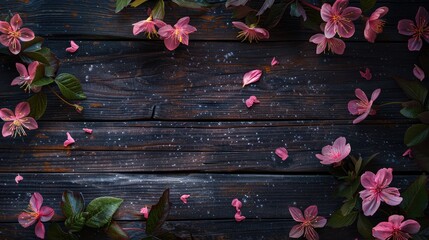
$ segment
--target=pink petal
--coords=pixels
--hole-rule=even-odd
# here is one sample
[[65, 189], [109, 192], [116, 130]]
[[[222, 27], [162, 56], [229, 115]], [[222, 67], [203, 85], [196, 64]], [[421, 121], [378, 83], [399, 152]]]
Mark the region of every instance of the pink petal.
[[340, 39], [337, 38], [327, 39], [329, 47], [331, 51], [332, 52], [336, 54], [341, 55], [344, 53], [346, 46], [344, 41]]
[[360, 88], [356, 88], [355, 91], [355, 96], [362, 101], [368, 103], [368, 99], [366, 95]]
[[38, 67], [40, 63], [38, 61], [34, 61], [30, 63], [28, 67], [28, 72], [31, 80], [33, 80], [36, 74], [37, 70]]
[[21, 35], [20, 34], [19, 40], [24, 41], [22, 42], [27, 42], [33, 40], [35, 37], [35, 35], [33, 31], [27, 28], [23, 28], [20, 30], [19, 31]]
[[182, 195], [180, 198], [181, 201], [185, 204], [187, 204], [187, 199], [191, 196], [189, 195], [188, 195], [184, 194], [186, 195]]
[[317, 217], [318, 211], [318, 209], [316, 205], [312, 205], [308, 207], [307, 207], [304, 212], [304, 216], [306, 220], [311, 220]]
[[409, 158], [413, 158], [412, 152], [411, 148], [407, 149], [402, 155], [403, 157], [408, 156]]
[[367, 189], [369, 189], [373, 188], [377, 186], [377, 184], [375, 180], [376, 175], [373, 173], [369, 171], [365, 171], [367, 172], [363, 173], [360, 179], [360, 181], [363, 187]]
[[75, 141], [72, 137], [68, 131], [66, 134], [67, 135], [67, 139], [64, 143], [64, 147], [66, 147], [70, 145], [71, 144], [75, 143]]
[[188, 25], [189, 21], [190, 21], [190, 17], [186, 16], [188, 17], [183, 17], [178, 20], [178, 22], [173, 26], [176, 28], [181, 28], [187, 25]]
[[4, 121], [11, 121], [15, 120], [15, 116], [13, 112], [9, 109], [5, 108], [1, 108], [3, 109], [0, 109], [0, 118]]
[[366, 119], [366, 118], [369, 114], [371, 110], [369, 107], [364, 113], [355, 119], [353, 120], [353, 124], [357, 124], [361, 122]]
[[319, 240], [319, 238], [318, 234], [314, 229], [313, 227], [309, 226], [308, 225], [305, 229], [304, 233], [304, 237], [308, 240]]
[[327, 223], [327, 219], [323, 217], [318, 216], [311, 222], [313, 227], [316, 228], [323, 228]]
[[329, 39], [329, 38], [333, 38], [336, 34], [336, 26], [332, 21], [328, 21], [330, 22], [327, 22], [325, 26], [324, 33], [325, 37]]
[[289, 207], [289, 211], [293, 219], [298, 222], [304, 222], [305, 220], [304, 216], [303, 215], [301, 210], [295, 207]]
[[11, 37], [10, 39], [9, 35], [5, 34], [1, 34], [3, 35], [0, 35], [0, 43], [4, 46], [9, 47], [11, 41]]
[[262, 71], [257, 69], [258, 70], [253, 70], [248, 72], [244, 74], [243, 79], [243, 87], [252, 83], [259, 81], [259, 80], [262, 75]]
[[3, 137], [7, 137], [13, 135], [13, 131], [11, 129], [11, 124], [12, 126], [13, 122], [7, 122], [3, 125], [2, 130], [2, 135]]
[[289, 237], [292, 238], [299, 238], [304, 235], [304, 228], [302, 224], [298, 224], [293, 226], [289, 233]]
[[392, 175], [393, 169], [391, 168], [383, 168], [378, 170], [375, 176], [375, 179], [374, 179], [376, 183], [379, 187], [384, 188], [386, 187], [392, 182], [393, 178], [393, 173]]
[[413, 21], [408, 19], [403, 19], [399, 21], [398, 24], [397, 29], [398, 27], [398, 32], [403, 35], [410, 36], [412, 36], [415, 32], [415, 25]]
[[10, 41], [9, 48], [10, 52], [15, 55], [19, 54], [19, 53], [21, 50], [21, 45], [18, 39], [14, 38]]
[[254, 103], [260, 103], [260, 102], [257, 98], [256, 96], [250, 96], [245, 102], [245, 103], [248, 108], [252, 107]]
[[25, 102], [22, 102], [18, 104], [15, 109], [15, 117], [18, 119], [28, 116], [30, 112], [30, 107], [29, 103]]
[[29, 75], [28, 71], [27, 70], [26, 66], [20, 63], [16, 63], [16, 68], [19, 73], [21, 77], [28, 77]]
[[340, 24], [337, 29], [338, 33], [339, 36], [345, 38], [349, 38], [353, 36], [355, 32], [355, 27], [353, 22], [348, 20], [343, 20], [345, 21], [340, 21]]
[[170, 37], [174, 34], [175, 29], [170, 25], [166, 25], [162, 27], [158, 30], [158, 34], [160, 35], [161, 39], [164, 39]]
[[7, 35], [12, 29], [9, 23], [4, 21], [0, 21], [0, 32], [5, 34], [5, 37], [7, 37]]
[[175, 50], [180, 44], [179, 40], [173, 36], [169, 36], [171, 37], [168, 37], [164, 39], [164, 43], [167, 49], [171, 51]]
[[314, 43], [317, 44], [316, 53], [317, 54], [319, 54], [325, 51], [327, 44], [327, 39], [324, 34], [320, 34], [320, 33], [312, 36], [309, 40], [309, 41]]
[[38, 125], [34, 118], [30, 117], [25, 117], [27, 118], [22, 118], [20, 121], [23, 126], [30, 130], [34, 130], [38, 128]]
[[247, 25], [242, 22], [239, 22], [235, 21], [231, 23], [235, 26], [235, 27], [240, 29], [244, 31], [248, 30], [249, 28]]
[[415, 66], [413, 70], [413, 73], [415, 77], [421, 81], [423, 81], [425, 77], [425, 73], [424, 72], [419, 66], [415, 65], [413, 66]]
[[362, 209], [364, 213], [365, 216], [370, 216], [374, 215], [380, 206], [381, 202], [381, 200], [375, 196], [373, 195], [372, 195], [367, 198], [363, 199], [362, 205]]
[[375, 10], [371, 15], [369, 19], [371, 20], [375, 20], [380, 18], [384, 16], [388, 13], [389, 9], [388, 7], [382, 6], [384, 7], [380, 7]]
[[380, 197], [382, 201], [391, 206], [396, 206], [400, 204], [402, 202], [403, 198], [401, 197], [398, 189], [394, 187], [390, 187], [382, 190], [381, 194], [380, 192]]
[[23, 227], [26, 228], [34, 224], [37, 220], [37, 218], [32, 214], [28, 212], [23, 212], [18, 216], [18, 220], [19, 224]]
[[236, 198], [234, 200], [233, 198], [231, 205], [236, 208], [236, 211], [239, 212], [242, 206], [242, 202]]
[[147, 219], [148, 219], [149, 213], [149, 209], [146, 207], [142, 208], [141, 207], [140, 213], [143, 214], [144, 218]]
[[360, 8], [354, 7], [348, 7], [344, 9], [342, 13], [342, 16], [348, 19], [348, 21], [351, 20], [353, 21], [358, 19], [361, 15], [362, 14], [362, 10]]
[[372, 230], [372, 234], [375, 238], [385, 240], [389, 238], [393, 235], [393, 227], [391, 223], [387, 222], [381, 222], [375, 226]]
[[167, 25], [166, 23], [161, 20], [155, 19], [152, 21], [154, 22], [156, 27], [160, 28]]
[[262, 28], [253, 28], [253, 29], [257, 34], [260, 39], [268, 39], [270, 35], [269, 34], [269, 33], [266, 29]]
[[240, 222], [246, 219], [246, 217], [244, 216], [242, 216], [240, 211], [237, 211], [234, 217], [235, 217], [236, 222]]
[[275, 150], [275, 154], [283, 160], [281, 161], [285, 161], [289, 156], [288, 157], [288, 152], [286, 148], [282, 147], [280, 147]]
[[40, 212], [41, 221], [44, 222], [50, 221], [54, 215], [54, 210], [50, 207], [46, 206], [42, 206], [44, 207], [41, 207]]
[[411, 234], [415, 234], [419, 232], [421, 227], [419, 223], [417, 221], [413, 220], [407, 220], [403, 222], [402, 222], [400, 226], [401, 231], [403, 231]]
[[76, 52], [79, 48], [79, 46], [72, 40], [71, 39], [70, 44], [71, 46], [67, 48], [66, 49], [67, 52], [72, 53]]
[[93, 132], [93, 130], [88, 128], [83, 128], [83, 130], [85, 133], [92, 134]]
[[274, 56], [271, 62], [271, 65], [272, 67], [280, 63], [279, 62]]
[[41, 194], [37, 192], [35, 192], [30, 199], [30, 205], [31, 209], [35, 212], [39, 212], [41, 207], [43, 203], [43, 198]]
[[16, 31], [20, 29], [23, 24], [23, 22], [19, 14], [16, 14], [11, 18], [10, 23], [10, 24], [13, 30]]
[[362, 77], [367, 80], [371, 80], [372, 78], [372, 74], [369, 68], [367, 68], [366, 67], [365, 72], [359, 71], [361, 76]]
[[377, 32], [374, 31], [371, 26], [370, 21], [367, 21], [365, 27], [364, 32], [364, 36], [367, 41], [371, 43], [374, 43], [377, 36]]
[[36, 224], [35, 228], [35, 232], [36, 236], [40, 238], [40, 239], [44, 239], [45, 233], [45, 228], [42, 222], [40, 221]]
[[423, 27], [427, 26], [427, 25], [429, 21], [429, 13], [427, 11], [424, 7], [420, 6], [416, 15], [415, 18], [416, 23], [418, 27]]
[[418, 36], [417, 35], [413, 37], [408, 40], [408, 47], [409, 51], [420, 51], [421, 48], [423, 44], [422, 39]]
[[333, 14], [332, 7], [329, 3], [324, 3], [321, 8], [321, 17], [323, 21], [328, 22], [330, 21]]
[[399, 228], [404, 219], [404, 216], [400, 215], [391, 215], [390, 217], [389, 215], [388, 222], [391, 223], [394, 228]]
[[24, 179], [19, 173], [15, 178], [15, 181], [17, 184]]

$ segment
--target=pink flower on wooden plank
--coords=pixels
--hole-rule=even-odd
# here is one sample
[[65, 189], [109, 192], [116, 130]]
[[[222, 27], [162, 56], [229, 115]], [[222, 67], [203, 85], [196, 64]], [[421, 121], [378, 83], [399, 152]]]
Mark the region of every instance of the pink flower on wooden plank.
[[180, 199], [184, 204], [187, 204], [187, 199], [191, 196], [187, 194], [185, 194], [181, 196]]
[[150, 16], [145, 20], [144, 20], [137, 22], [133, 24], [133, 35], [137, 35], [143, 32], [146, 33], [147, 38], [150, 39], [154, 36], [158, 36], [158, 31], [157, 33], [156, 27], [159, 28], [166, 26], [167, 24], [161, 20], [157, 19], [153, 19], [153, 18], [154, 17]]
[[300, 224], [293, 226], [289, 233], [289, 237], [294, 238], [299, 238], [303, 236], [308, 240], [318, 240], [319, 238], [318, 234], [314, 228], [322, 228], [327, 224], [327, 219], [318, 215], [318, 209], [316, 205], [312, 205], [305, 209], [304, 216], [301, 210], [295, 207], [289, 207], [289, 211], [291, 215], [294, 220], [300, 223]]
[[34, 80], [37, 70], [38, 67], [40, 63], [38, 61], [34, 61], [29, 64], [28, 69], [24, 65], [20, 63], [16, 63], [16, 68], [20, 76], [17, 77], [12, 81], [11, 86], [19, 85], [20, 86], [24, 88], [24, 90], [29, 92], [31, 91], [35, 92], [39, 92], [41, 89], [41, 87], [31, 85]]
[[283, 147], [280, 147], [276, 149], [275, 152], [276, 155], [281, 158], [282, 161], [284, 161], [289, 157], [287, 149]]
[[372, 106], [374, 102], [378, 97], [381, 91], [381, 89], [377, 89], [373, 92], [371, 96], [371, 100], [369, 101], [366, 95], [361, 89], [357, 88], [355, 91], [355, 94], [358, 99], [359, 100], [353, 100], [349, 101], [348, 105], [348, 109], [351, 114], [354, 115], [361, 115], [353, 121], [353, 124], [356, 124], [362, 121], [369, 115], [374, 115], [376, 114], [376, 110], [372, 108]]
[[361, 76], [362, 77], [367, 80], [371, 80], [372, 78], [372, 74], [369, 68], [366, 68], [365, 71], [366, 72], [360, 71], [359, 72]]
[[362, 186], [366, 189], [359, 192], [361, 199], [363, 200], [362, 205], [362, 209], [365, 216], [370, 216], [374, 215], [380, 206], [381, 202], [385, 202], [387, 204], [391, 206], [395, 206], [399, 205], [402, 201], [398, 188], [393, 187], [389, 187], [389, 185], [392, 181], [393, 177], [392, 173], [393, 169], [391, 168], [382, 168], [375, 174], [367, 170], [361, 177], [360, 179]]
[[64, 147], [66, 147], [74, 143], [75, 143], [75, 141], [72, 137], [69, 132], [66, 133], [67, 137], [67, 140], [65, 140], [64, 145]]
[[140, 209], [140, 213], [144, 216], [145, 219], [148, 219], [149, 214], [150, 210], [149, 211], [148, 207], [144, 207]]
[[75, 53], [79, 48], [79, 47], [72, 39], [70, 42], [70, 47], [66, 48], [66, 51], [70, 53]]
[[236, 222], [240, 222], [246, 219], [246, 217], [241, 215], [241, 211], [237, 211], [235, 215], [234, 216], [234, 217], [236, 221]]
[[256, 96], [250, 96], [245, 102], [245, 103], [247, 107], [248, 108], [252, 107], [255, 103], [260, 103], [260, 102], [257, 98]]
[[248, 72], [244, 74], [243, 79], [243, 87], [252, 83], [259, 81], [262, 75], [262, 71], [257, 69]]
[[411, 219], [404, 221], [404, 216], [400, 215], [392, 215], [388, 217], [388, 222], [381, 222], [375, 226], [372, 230], [372, 234], [376, 239], [381, 240], [386, 240], [390, 239], [397, 240], [406, 240], [412, 238], [411, 234], [417, 234], [420, 230], [420, 224], [416, 221]]
[[162, 27], [158, 30], [158, 33], [163, 40], [165, 45], [167, 49], [171, 51], [177, 48], [180, 44], [181, 43], [185, 45], [189, 45], [189, 34], [194, 32], [198, 30], [194, 27], [188, 24], [191, 18], [187, 17], [182, 17], [184, 18], [179, 19], [177, 23], [174, 25], [174, 29], [171, 25], [166, 25]]
[[83, 130], [85, 133], [92, 134], [93, 133], [93, 129], [85, 128], [83, 128]]
[[409, 158], [413, 158], [412, 151], [412, 149], [410, 148], [406, 150], [402, 155], [403, 157], [408, 156]]
[[385, 24], [385, 20], [379, 19], [381, 18], [387, 14], [389, 10], [388, 7], [380, 7], [375, 10], [370, 16], [366, 22], [365, 28], [364, 31], [364, 36], [366, 40], [372, 43], [374, 43], [377, 36], [377, 34], [379, 34], [383, 32], [383, 28]]
[[17, 174], [16, 178], [15, 176], [15, 181], [17, 184], [24, 179], [20, 174]]
[[271, 65], [272, 67], [279, 64], [279, 62], [274, 56], [271, 62]]
[[429, 44], [429, 28], [428, 24], [429, 20], [429, 15], [427, 11], [424, 7], [419, 7], [418, 11], [415, 17], [415, 23], [409, 19], [403, 19], [398, 22], [398, 30], [400, 34], [408, 36], [412, 36], [408, 41], [408, 49], [411, 51], [419, 51], [423, 44], [422, 37]]
[[[320, 54], [325, 52], [327, 50], [335, 54], [341, 55], [344, 53], [346, 46], [343, 40], [333, 37], [329, 38], [325, 36], [327, 34], [319, 33], [314, 35], [308, 40], [311, 42], [317, 44], [316, 53], [316, 54]], [[323, 29], [325, 25], [326, 24], [321, 24], [322, 31]]]
[[37, 222], [35, 229], [35, 233], [38, 238], [44, 239], [45, 233], [45, 228], [43, 222], [50, 221], [54, 214], [54, 210], [50, 207], [46, 206], [42, 206], [43, 202], [43, 198], [41, 194], [36, 192], [31, 196], [29, 207], [29, 211], [22, 212], [18, 217], [19, 222], [22, 227], [26, 228], [32, 225]]
[[242, 22], [239, 22], [235, 21], [231, 23], [237, 28], [243, 30], [241, 31], [240, 31], [237, 37], [245, 41], [246, 39], [251, 43], [254, 41], [258, 41], [262, 39], [268, 39], [270, 35], [268, 31], [266, 29], [262, 28], [256, 27], [256, 25], [251, 24], [253, 25], [248, 26]]
[[353, 21], [358, 19], [361, 15], [362, 12], [360, 8], [352, 7], [348, 7], [349, 1], [347, 0], [336, 0], [332, 6], [328, 3], [324, 3], [321, 8], [321, 16], [322, 20], [326, 22], [324, 30], [325, 36], [328, 38], [333, 38], [337, 32], [340, 37], [349, 38], [353, 36], [355, 32], [355, 27]]
[[20, 102], [16, 107], [14, 113], [10, 109], [4, 108], [0, 109], [0, 118], [7, 123], [3, 124], [2, 133], [3, 137], [14, 136], [12, 137], [21, 136], [26, 136], [25, 128], [29, 130], [33, 130], [38, 128], [38, 125], [34, 118], [28, 116], [30, 113], [30, 105], [26, 102]]
[[415, 65], [413, 66], [415, 66], [413, 70], [413, 73], [415, 77], [421, 81], [423, 81], [425, 77], [425, 72], [424, 74], [423, 68], [422, 70], [419, 66]]
[[239, 212], [242, 206], [242, 202], [236, 198], [234, 200], [233, 198], [231, 205], [236, 208], [236, 211]]
[[3, 33], [0, 37], [0, 43], [5, 46], [9, 48], [10, 52], [16, 56], [21, 50], [21, 45], [20, 41], [27, 42], [33, 40], [35, 36], [33, 31], [27, 28], [22, 28], [23, 22], [19, 14], [16, 14], [11, 18], [10, 23], [4, 21], [0, 21], [0, 32]]
[[344, 159], [349, 155], [351, 151], [351, 147], [349, 143], [346, 144], [346, 138], [342, 137], [338, 137], [334, 142], [333, 145], [328, 145], [322, 148], [322, 154], [316, 154], [316, 156], [320, 161], [321, 159], [321, 164], [328, 165], [332, 164], [337, 165], [339, 165], [343, 159]]

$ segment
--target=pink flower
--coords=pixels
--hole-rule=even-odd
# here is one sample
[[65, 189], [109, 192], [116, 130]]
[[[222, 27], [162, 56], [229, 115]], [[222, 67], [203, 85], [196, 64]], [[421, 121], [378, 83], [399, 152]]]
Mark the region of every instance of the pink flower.
[[250, 96], [245, 102], [245, 103], [248, 109], [249, 108], [253, 106], [253, 104], [257, 103], [261, 103], [260, 102], [257, 98], [256, 96]]
[[67, 137], [67, 140], [65, 140], [64, 145], [64, 147], [66, 147], [74, 143], [75, 143], [75, 141], [72, 137], [69, 132], [66, 133]]
[[365, 72], [361, 71], [359, 71], [361, 76], [362, 77], [367, 80], [371, 80], [372, 78], [372, 74], [369, 68], [367, 68], [366, 67]]
[[338, 137], [334, 142], [332, 146], [328, 145], [322, 148], [322, 154], [316, 154], [316, 156], [320, 161], [321, 159], [321, 164], [328, 165], [332, 164], [336, 165], [338, 164], [349, 155], [351, 151], [351, 147], [350, 144], [346, 143], [346, 138], [342, 137]]
[[93, 132], [93, 130], [88, 128], [83, 128], [83, 130], [85, 133], [92, 134]]
[[149, 211], [148, 207], [145, 207], [141, 208], [140, 213], [145, 217], [143, 218], [148, 219], [149, 214], [150, 210]]
[[155, 27], [160, 28], [167, 25], [166, 23], [162, 21], [157, 19], [153, 19], [152, 16], [150, 16], [145, 20], [143, 20], [136, 23], [132, 24], [134, 26], [133, 29], [133, 34], [136, 35], [137, 35], [142, 32], [146, 33], [147, 37], [147, 38], [151, 39], [152, 35], [157, 36], [158, 36], [158, 33]]
[[275, 154], [283, 160], [281, 161], [284, 161], [289, 157], [287, 149], [283, 147], [280, 147], [275, 150]]
[[374, 215], [380, 206], [381, 202], [385, 202], [387, 204], [391, 206], [395, 206], [399, 205], [402, 201], [398, 188], [392, 187], [388, 187], [393, 178], [392, 171], [394, 170], [391, 168], [383, 168], [378, 170], [377, 174], [367, 171], [362, 175], [360, 180], [362, 185], [365, 189], [359, 192], [361, 199], [363, 200], [362, 205], [362, 209], [365, 216], [370, 216]]
[[372, 230], [372, 234], [376, 239], [381, 240], [386, 240], [390, 239], [397, 240], [406, 240], [412, 238], [410, 234], [415, 234], [419, 232], [421, 226], [417, 221], [413, 220], [409, 220], [403, 221], [405, 216], [399, 215], [392, 215], [388, 218], [388, 222], [381, 222], [375, 226]]
[[33, 31], [27, 28], [21, 28], [23, 22], [19, 14], [15, 14], [10, 20], [10, 24], [4, 21], [0, 21], [0, 32], [3, 33], [0, 37], [0, 43], [5, 46], [9, 48], [10, 52], [16, 56], [21, 50], [21, 46], [20, 41], [27, 42], [33, 40], [35, 36]]
[[236, 211], [239, 212], [242, 206], [242, 202], [236, 198], [234, 200], [233, 198], [231, 205], [236, 208]]
[[337, 32], [340, 37], [349, 38], [353, 36], [355, 32], [355, 27], [353, 21], [358, 19], [361, 15], [362, 12], [360, 8], [352, 7], [347, 7], [350, 1], [346, 0], [336, 0], [332, 7], [329, 3], [323, 4], [321, 8], [321, 18], [327, 23], [325, 27], [324, 31], [326, 38], [333, 38]]
[[16, 106], [14, 114], [10, 109], [4, 108], [0, 109], [0, 118], [7, 123], [3, 124], [2, 133], [3, 137], [11, 136], [16, 137], [16, 135], [21, 136], [26, 136], [25, 127], [29, 130], [33, 130], [38, 128], [38, 125], [34, 118], [30, 117], [26, 117], [30, 114], [30, 105], [26, 102], [21, 102]]
[[271, 62], [271, 65], [272, 67], [280, 63], [279, 62], [274, 56]]
[[194, 27], [188, 24], [191, 18], [187, 17], [182, 17], [184, 18], [179, 19], [177, 23], [174, 25], [174, 29], [171, 25], [166, 25], [162, 27], [157, 31], [160, 36], [164, 41], [164, 43], [168, 50], [172, 51], [178, 47], [180, 43], [187, 45], [189, 44], [189, 34], [194, 32], [198, 30]]
[[79, 46], [72, 40], [71, 39], [70, 44], [71, 46], [67, 48], [66, 49], [67, 52], [72, 53], [76, 52], [79, 48]]
[[[321, 53], [326, 51], [326, 48], [328, 48], [328, 52], [329, 51], [335, 54], [341, 55], [344, 53], [346, 46], [344, 42], [340, 39], [334, 37], [330, 38], [326, 37], [326, 34], [319, 33], [314, 35], [308, 40], [311, 42], [317, 44], [316, 53], [317, 54], [321, 54]], [[321, 25], [322, 31], [325, 25], [325, 24], [321, 24]]]
[[235, 21], [231, 23], [237, 28], [243, 30], [241, 31], [240, 31], [237, 37], [238, 38], [242, 38], [244, 42], [247, 38], [251, 44], [252, 41], [256, 41], [256, 42], [262, 39], [268, 39], [270, 35], [268, 31], [267, 30], [263, 28], [259, 28], [252, 24], [250, 27], [243, 23]]
[[186, 194], [184, 196], [183, 194], [180, 198], [181, 201], [185, 204], [187, 204], [187, 199], [191, 196]]
[[349, 101], [348, 105], [348, 109], [351, 114], [354, 115], [361, 115], [353, 121], [353, 124], [356, 124], [362, 121], [369, 115], [374, 115], [376, 114], [376, 110], [372, 108], [372, 106], [374, 102], [378, 97], [381, 91], [381, 89], [377, 89], [373, 92], [371, 96], [371, 100], [369, 102], [366, 95], [361, 89], [357, 88], [355, 91], [355, 95], [360, 100], [353, 100]]
[[289, 207], [289, 211], [291, 215], [294, 220], [300, 223], [300, 224], [293, 226], [289, 233], [289, 237], [294, 238], [299, 238], [304, 235], [307, 240], [318, 240], [319, 238], [318, 234], [314, 228], [323, 228], [326, 224], [328, 220], [323, 217], [317, 216], [318, 212], [317, 206], [313, 205], [304, 210], [304, 216], [301, 210], [295, 207]]
[[429, 44], [429, 28], [428, 24], [429, 20], [429, 15], [424, 7], [419, 7], [418, 11], [415, 17], [416, 24], [411, 20], [407, 19], [403, 19], [398, 22], [398, 30], [400, 34], [413, 37], [408, 40], [408, 49], [411, 51], [419, 51], [423, 44], [421, 37]]
[[402, 155], [403, 157], [408, 156], [409, 158], [413, 158], [412, 151], [412, 149], [410, 148], [406, 150]]
[[16, 68], [20, 75], [20, 76], [15, 78], [12, 82], [11, 84], [12, 86], [19, 85], [25, 89], [23, 90], [30, 92], [31, 90], [34, 92], [38, 92], [42, 89], [40, 88], [42, 87], [32, 86], [32, 83], [35, 77], [37, 71], [37, 67], [38, 67], [40, 63], [38, 61], [34, 61], [29, 64], [28, 69], [24, 65], [20, 63], [16, 63]]
[[20, 174], [17, 174], [16, 178], [15, 176], [15, 181], [17, 184], [24, 179]]
[[241, 215], [241, 211], [237, 211], [235, 215], [234, 215], [236, 222], [240, 222], [246, 219], [246, 217]]
[[41, 194], [36, 192], [31, 196], [29, 207], [29, 211], [22, 212], [18, 217], [19, 222], [22, 227], [26, 228], [32, 225], [37, 221], [38, 221], [35, 227], [35, 233], [38, 238], [44, 239], [45, 233], [45, 228], [42, 222], [50, 221], [54, 214], [54, 210], [50, 207], [44, 206], [42, 207], [43, 202], [43, 198]]
[[385, 24], [385, 20], [379, 19], [381, 18], [387, 14], [389, 10], [388, 7], [382, 7], [378, 8], [374, 11], [366, 22], [364, 33], [365, 39], [370, 42], [374, 44], [377, 34], [383, 33], [383, 28]]
[[243, 87], [252, 83], [259, 81], [262, 75], [262, 71], [260, 70], [253, 70], [244, 74], [243, 79]]
[[415, 65], [413, 66], [415, 66], [413, 70], [413, 73], [415, 77], [421, 81], [423, 81], [425, 77], [425, 73], [424, 72], [419, 66]]

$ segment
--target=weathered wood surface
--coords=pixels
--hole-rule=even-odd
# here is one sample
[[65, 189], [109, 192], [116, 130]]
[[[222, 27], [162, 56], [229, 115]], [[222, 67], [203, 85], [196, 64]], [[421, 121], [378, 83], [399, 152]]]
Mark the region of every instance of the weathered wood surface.
[[[63, 50], [69, 43], [65, 41], [48, 41], [47, 45], [54, 48], [63, 62], [59, 72], [71, 72], [81, 79], [88, 99], [80, 103], [86, 108], [81, 115], [64, 105], [51, 94], [46, 120], [139, 120], [143, 119], [176, 120], [212, 119], [227, 120], [250, 119], [260, 120], [346, 119], [351, 121], [354, 117], [349, 114], [347, 108], [348, 101], [355, 98], [354, 89], [358, 87], [366, 91], [368, 95], [377, 88], [383, 88], [377, 103], [407, 99], [394, 81], [393, 76], [412, 78], [412, 70], [416, 61], [416, 55], [409, 52], [405, 43], [380, 43], [372, 45], [368, 43], [349, 43], [346, 53], [342, 56], [320, 56], [315, 54], [316, 45], [306, 42], [278, 42], [267, 44], [248, 45], [236, 42], [194, 42], [192, 46], [180, 48], [174, 52], [167, 52], [162, 42], [88, 41], [78, 42], [82, 48], [73, 56]], [[17, 102], [27, 97], [19, 87], [13, 86], [0, 90], [3, 99], [2, 106], [14, 106]], [[257, 83], [242, 89], [242, 78], [244, 73], [255, 68], [264, 70], [263, 78]], [[383, 109], [368, 119], [404, 119], [399, 113], [399, 106], [391, 106]], [[4, 65], [0, 70], [2, 76], [1, 83], [7, 85], [17, 74], [14, 65]], [[250, 95], [256, 95], [261, 102], [251, 109], [247, 109], [244, 102]], [[358, 72], [370, 66], [374, 76], [371, 81], [364, 80]], [[269, 63], [274, 56], [279, 59], [280, 65], [270, 68]]]

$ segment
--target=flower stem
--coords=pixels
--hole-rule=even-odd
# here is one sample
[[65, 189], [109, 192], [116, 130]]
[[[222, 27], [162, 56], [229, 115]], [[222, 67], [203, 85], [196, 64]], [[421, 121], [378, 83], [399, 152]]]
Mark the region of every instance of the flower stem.
[[380, 107], [381, 107], [389, 105], [398, 105], [396, 104], [401, 105], [404, 103], [402, 102], [387, 102], [389, 103], [384, 103], [380, 105], [377, 106]]
[[305, 1], [306, 0], [300, 0], [300, 1], [302, 4], [307, 6], [315, 10], [320, 12], [321, 10], [322, 9], [318, 7]]
[[53, 94], [63, 102], [68, 105], [74, 108], [77, 112], [81, 113], [83, 109], [83, 107], [77, 104], [73, 104], [69, 102], [62, 97], [53, 89], [49, 86], [48, 87]]

